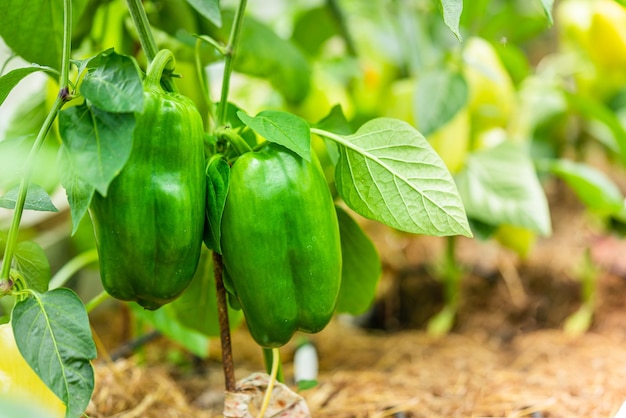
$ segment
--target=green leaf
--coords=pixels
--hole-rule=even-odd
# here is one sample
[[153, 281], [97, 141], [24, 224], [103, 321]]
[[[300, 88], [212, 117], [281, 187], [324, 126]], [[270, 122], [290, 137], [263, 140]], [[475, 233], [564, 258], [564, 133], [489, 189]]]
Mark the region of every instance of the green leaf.
[[346, 211], [337, 206], [336, 209], [339, 223], [342, 255], [342, 280], [337, 305], [337, 312], [343, 312], [355, 315], [362, 314], [370, 307], [376, 294], [376, 288], [382, 273], [381, 261], [375, 246], [358, 224]]
[[462, 37], [459, 30], [459, 25], [461, 17], [463, 10], [463, 0], [441, 0], [441, 4], [443, 12], [443, 16], [444, 22], [457, 38], [460, 41], [462, 41]]
[[[280, 37], [268, 26], [256, 20], [250, 16], [245, 17], [240, 36], [240, 40], [237, 51], [237, 58], [234, 63], [234, 69], [239, 72], [258, 77], [268, 80], [274, 88], [282, 94], [288, 102], [297, 103], [303, 100], [309, 91], [312, 69], [304, 54], [291, 42]], [[224, 12], [223, 16], [226, 23], [220, 31], [220, 38], [223, 42], [227, 41], [234, 16], [233, 12]]]
[[551, 231], [550, 214], [545, 194], [536, 174], [533, 163], [526, 151], [516, 144], [509, 141], [505, 141], [496, 146], [468, 156], [465, 168], [456, 175], [457, 185], [468, 215], [473, 218], [485, 223], [492, 225], [508, 224], [514, 226], [523, 227], [543, 235], [549, 235]]
[[[203, 249], [198, 268], [191, 283], [182, 295], [170, 304], [171, 308], [175, 313], [177, 319], [183, 326], [201, 333], [207, 337], [219, 337], [220, 331], [217, 310], [216, 284], [214, 278], [214, 265], [212, 259], [212, 255], [210, 251]], [[237, 327], [243, 318], [243, 312], [240, 310], [235, 310], [229, 307], [228, 312], [229, 322], [231, 329]]]
[[307, 161], [311, 162], [311, 147], [310, 128], [307, 122], [301, 118], [293, 114], [286, 112], [269, 110], [263, 111], [253, 117], [250, 116], [241, 111], [236, 114], [245, 124], [267, 140], [281, 145], [289, 149], [297, 154]]
[[340, 144], [340, 159], [336, 167], [335, 180], [339, 194], [351, 209], [365, 217], [376, 220], [397, 229], [413, 233], [440, 236], [461, 234], [471, 237], [471, 233], [462, 203], [451, 175], [440, 158], [420, 133], [406, 122], [389, 118], [378, 118], [365, 123], [355, 134], [348, 136], [326, 135]]
[[16, 269], [21, 273], [29, 288], [37, 292], [42, 293], [48, 291], [48, 286], [51, 276], [51, 268], [47, 257], [42, 247], [37, 243], [30, 241], [23, 241], [17, 244], [14, 261]]
[[[26, 61], [48, 66], [57, 69], [61, 68], [62, 45], [63, 39], [63, 0], [1, 0], [0, 5], [0, 16], [2, 16], [2, 23], [0, 27], [0, 35], [13, 52], [20, 56]], [[73, 26], [77, 24], [88, 0], [72, 0], [73, 12]]]
[[98, 66], [89, 70], [85, 76], [80, 87], [80, 93], [97, 108], [103, 111], [115, 113], [142, 112], [143, 107], [143, 90], [142, 81], [138, 72], [138, 68], [132, 58], [118, 54], [110, 50], [98, 57]]
[[77, 74], [81, 74], [87, 69], [93, 69], [97, 68], [100, 64], [103, 58], [109, 54], [114, 51], [114, 48], [109, 48], [93, 56], [83, 59], [72, 59], [71, 63], [77, 67]]
[[320, 129], [342, 135], [349, 135], [354, 133], [340, 105], [334, 105], [329, 114], [315, 124], [315, 127]]
[[13, 70], [6, 74], [0, 77], [0, 105], [2, 105], [5, 100], [8, 96], [11, 91], [22, 79], [31, 74], [40, 71], [44, 71], [48, 72], [52, 74], [58, 74], [55, 70], [49, 67], [41, 66], [32, 66], [30, 67], [20, 68]]
[[554, 0], [540, 0], [540, 1], [545, 13], [550, 25], [553, 25], [554, 23], [552, 12]]
[[[35, 184], [30, 184], [28, 188], [26, 199], [24, 205], [25, 210], [45, 211], [52, 212], [59, 212], [52, 202], [50, 197], [44, 189]], [[18, 198], [19, 186], [16, 186], [8, 191], [5, 195], [0, 198], [0, 207], [10, 209], [14, 209]]]
[[219, 3], [219, 0], [187, 0], [187, 3], [193, 7], [199, 13], [218, 27], [222, 26], [222, 20]]
[[77, 173], [73, 163], [69, 156], [68, 149], [64, 146], [60, 147], [58, 157], [58, 166], [63, 168], [59, 172], [60, 182], [65, 189], [70, 208], [72, 220], [72, 236], [76, 232], [82, 219], [88, 210], [95, 191], [95, 187], [89, 184], [80, 177]]
[[206, 169], [207, 188], [206, 209], [206, 216], [207, 222], [205, 228], [204, 242], [209, 249], [214, 250], [221, 255], [221, 221], [228, 191], [230, 174], [230, 168], [227, 162], [223, 160], [221, 155], [214, 155], [210, 160]]
[[469, 90], [467, 83], [462, 74], [444, 69], [439, 69], [425, 73], [418, 78], [415, 99], [415, 119], [417, 123], [419, 131], [426, 137], [444, 125], [454, 117], [459, 111], [467, 105]]
[[135, 303], [131, 303], [130, 306], [134, 314], [138, 317], [151, 324], [157, 330], [170, 339], [182, 345], [192, 353], [202, 358], [206, 358], [208, 354], [209, 344], [208, 338], [196, 331], [183, 326], [177, 319], [175, 315], [175, 311], [168, 305], [164, 306], [157, 310], [151, 311], [145, 309]]
[[91, 185], [102, 195], [106, 196], [108, 185], [121, 170], [128, 159], [132, 149], [132, 138], [135, 125], [135, 115], [131, 113], [110, 113], [99, 109], [86, 102], [81, 105], [68, 108], [59, 113], [59, 130], [67, 153], [75, 172], [80, 176], [82, 180]]
[[339, 29], [337, 21], [331, 14], [329, 7], [324, 6], [314, 8], [310, 9], [300, 15], [295, 22], [292, 34], [292, 40], [304, 51], [313, 56], [318, 55], [322, 50], [324, 43], [339, 33]]
[[471, 229], [475, 238], [479, 240], [483, 240], [485, 241], [491, 238], [495, 234], [498, 229], [498, 226], [483, 222], [473, 218], [469, 216], [469, 221]]
[[44, 382], [67, 406], [66, 417], [78, 417], [82, 415], [90, 400], [94, 387], [94, 372], [90, 361], [97, 356], [86, 311], [82, 302], [74, 292], [64, 287], [42, 294], [34, 292], [32, 296], [16, 304], [13, 310], [11, 322], [18, 348], [23, 357]]
[[603, 141], [603, 144], [612, 150], [618, 153], [622, 162], [626, 164], [626, 129], [621, 123], [615, 112], [602, 103], [592, 98], [569, 93], [564, 94], [570, 106], [589, 122], [598, 122], [607, 127], [613, 136], [607, 140]]
[[578, 163], [564, 159], [560, 159], [551, 163], [550, 170], [568, 184], [588, 209], [596, 213], [603, 215], [615, 215], [620, 213], [624, 206], [624, 197], [615, 183], [603, 173], [596, 169], [584, 163]]

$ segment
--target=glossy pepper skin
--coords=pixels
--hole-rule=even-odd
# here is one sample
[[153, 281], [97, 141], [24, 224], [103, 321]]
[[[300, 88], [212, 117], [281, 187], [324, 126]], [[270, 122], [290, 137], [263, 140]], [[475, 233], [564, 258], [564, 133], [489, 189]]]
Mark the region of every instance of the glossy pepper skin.
[[101, 278], [105, 290], [114, 297], [126, 301], [135, 301], [147, 309], [156, 309], [179, 296], [192, 280], [199, 259], [204, 225], [206, 183], [204, 171], [203, 128], [202, 120], [192, 101], [180, 95], [164, 91], [158, 83], [164, 68], [173, 57], [169, 51], [161, 51], [152, 63], [144, 84], [144, 111], [138, 115], [133, 136], [133, 148], [127, 164], [110, 185], [106, 197], [95, 194], [90, 210], [94, 226], [99, 255]]
[[338, 223], [333, 201], [319, 162], [313, 152], [310, 163], [280, 145], [268, 143], [258, 152], [249, 152], [239, 157], [232, 167], [229, 190], [222, 219], [221, 244], [226, 272], [225, 283], [230, 292], [235, 295], [243, 310], [249, 331], [256, 342], [263, 347], [279, 347], [287, 343], [297, 330], [312, 333], [322, 330], [328, 323], [333, 315], [340, 286], [342, 262]]

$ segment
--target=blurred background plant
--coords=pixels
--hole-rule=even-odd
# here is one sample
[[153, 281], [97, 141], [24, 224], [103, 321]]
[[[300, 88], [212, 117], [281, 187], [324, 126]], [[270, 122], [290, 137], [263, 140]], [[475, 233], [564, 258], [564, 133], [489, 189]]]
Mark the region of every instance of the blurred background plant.
[[[464, 3], [458, 37], [444, 25], [438, 0], [315, 0], [250, 2], [231, 85], [230, 101], [253, 114], [260, 109], [284, 109], [298, 114], [314, 125], [339, 104], [347, 122], [336, 129], [351, 134], [367, 119], [383, 116], [400, 118], [419, 128], [453, 174], [477, 240], [492, 240], [515, 254], [521, 264], [532, 252], [536, 241], [551, 234], [551, 214], [545, 186], [557, 181], [567, 184], [587, 209], [595, 231], [621, 233], [626, 223], [623, 193], [616, 180], [626, 161], [626, 10], [620, 2], [609, 0], [563, 0], [555, 2], [552, 27], [552, 10], [539, 0], [478, 0]], [[220, 43], [227, 39], [235, 1], [221, 1], [223, 25], [219, 28], [186, 3], [175, 0], [153, 0], [144, 2], [159, 45], [173, 50], [177, 58], [178, 88], [193, 99], [207, 118], [218, 97], [223, 64], [213, 45], [194, 34], [207, 34]], [[19, 182], [20, 167], [58, 89], [51, 79], [31, 74], [0, 108], [0, 196], [5, 194]], [[32, 181], [52, 195], [61, 213], [25, 217], [23, 237], [34, 237], [46, 252], [53, 275], [69, 260], [95, 248], [89, 217], [85, 217], [74, 235], [67, 239], [72, 227], [57, 176], [58, 132], [53, 129], [43, 149]], [[90, 0], [84, 3], [75, 31], [73, 56], [78, 59], [109, 47], [145, 62], [123, 0]], [[444, 285], [445, 305], [427, 327], [432, 334], [443, 334], [453, 328], [460, 297], [459, 284], [468, 271], [457, 262], [457, 238], [446, 238], [438, 261], [428, 268]], [[166, 334], [188, 343], [186, 348], [199, 355], [206, 354], [207, 337], [217, 336], [215, 326], [195, 330], [174, 307], [153, 314], [133, 309], [140, 329], [145, 321]], [[583, 307], [564, 326], [572, 332], [586, 331], [592, 319], [596, 270], [591, 257], [571, 262], [581, 266]], [[98, 281], [73, 279], [69, 282], [86, 300], [100, 291]], [[332, 176], [332, 155], [321, 155], [329, 180]], [[95, 269], [80, 269], [79, 275], [97, 276], [93, 259], [85, 261]], [[8, 226], [10, 211], [1, 211], [0, 231]], [[3, 67], [2, 73], [25, 64], [16, 58]], [[0, 299], [5, 320], [12, 302]], [[56, 284], [74, 274], [63, 271]], [[11, 58], [9, 50], [3, 46], [5, 59]], [[207, 93], [197, 88], [207, 82]]]

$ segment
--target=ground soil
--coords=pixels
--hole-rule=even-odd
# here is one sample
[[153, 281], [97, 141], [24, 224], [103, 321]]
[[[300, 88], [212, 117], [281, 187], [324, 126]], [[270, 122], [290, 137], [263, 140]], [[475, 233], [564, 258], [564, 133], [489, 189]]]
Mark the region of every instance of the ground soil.
[[[462, 283], [461, 301], [455, 327], [445, 336], [433, 337], [424, 330], [428, 319], [442, 307], [443, 285], [432, 276], [432, 267], [443, 251], [445, 239], [407, 236], [365, 221], [364, 226], [380, 250], [385, 270], [376, 304], [368, 316], [357, 318], [339, 317], [323, 332], [310, 337], [318, 350], [320, 361], [319, 385], [302, 393], [314, 417], [613, 417], [626, 397], [626, 262], [624, 242], [604, 234], [600, 221], [587, 214], [571, 194], [559, 187], [549, 192], [553, 219], [554, 236], [539, 239], [526, 261], [492, 241], [458, 240], [458, 261], [467, 271]], [[110, 363], [105, 356], [123, 342], [124, 328], [113, 321], [125, 322], [124, 315], [93, 317], [95, 334], [102, 339], [100, 360], [96, 361], [97, 387], [88, 412], [91, 417], [220, 417], [223, 400], [223, 380], [218, 343], [214, 344], [208, 360], [196, 360], [163, 338], [147, 344], [138, 354]], [[580, 278], [587, 249], [597, 269], [596, 312], [590, 329], [580, 336], [563, 332], [564, 320], [581, 306]], [[237, 379], [263, 369], [262, 356], [243, 327], [233, 334]], [[282, 348], [286, 379], [290, 383], [294, 345]]]

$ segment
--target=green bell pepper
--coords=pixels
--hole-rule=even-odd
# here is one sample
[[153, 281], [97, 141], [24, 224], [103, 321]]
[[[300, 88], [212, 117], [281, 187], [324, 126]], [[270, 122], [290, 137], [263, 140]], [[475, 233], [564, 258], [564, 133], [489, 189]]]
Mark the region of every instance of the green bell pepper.
[[308, 162], [280, 145], [268, 143], [257, 152], [248, 152], [239, 157], [232, 167], [229, 189], [222, 218], [221, 244], [225, 269], [225, 285], [241, 306], [251, 335], [259, 345], [269, 348], [285, 345], [297, 330], [312, 333], [320, 331], [327, 325], [333, 315], [340, 286], [342, 262], [338, 223], [332, 197], [317, 157], [312, 153], [312, 162]]
[[137, 117], [133, 138], [133, 147], [128, 162], [110, 185], [106, 197], [96, 193], [90, 208], [99, 254], [101, 278], [105, 290], [115, 298], [128, 301], [136, 301], [146, 309], [156, 309], [180, 295], [192, 280], [199, 259], [204, 225], [206, 182], [204, 171], [203, 130], [202, 118], [191, 100], [176, 93], [164, 92], [159, 83], [166, 65], [175, 59], [170, 51], [162, 50], [150, 66], [144, 85], [144, 109]]

